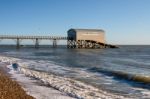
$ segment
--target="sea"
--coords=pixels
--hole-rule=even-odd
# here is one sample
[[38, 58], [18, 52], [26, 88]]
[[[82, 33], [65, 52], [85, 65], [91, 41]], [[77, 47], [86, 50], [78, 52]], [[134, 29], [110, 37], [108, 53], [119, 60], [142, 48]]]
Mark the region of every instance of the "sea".
[[53, 48], [50, 46], [41, 46], [40, 48], [36, 49], [34, 47], [28, 46], [17, 49], [15, 47], [9, 46], [1, 46], [0, 49], [0, 55], [15, 58], [23, 60], [21, 61], [28, 64], [27, 68], [32, 70], [45, 72], [60, 76], [61, 77], [65, 77], [86, 83], [87, 84], [106, 91], [109, 92], [120, 95], [134, 98], [135, 99], [150, 99], [150, 46], [148, 45], [120, 45], [119, 48], [113, 49], [108, 49], [110, 48], [104, 49], [67, 49], [66, 46], [58, 46], [57, 48]]

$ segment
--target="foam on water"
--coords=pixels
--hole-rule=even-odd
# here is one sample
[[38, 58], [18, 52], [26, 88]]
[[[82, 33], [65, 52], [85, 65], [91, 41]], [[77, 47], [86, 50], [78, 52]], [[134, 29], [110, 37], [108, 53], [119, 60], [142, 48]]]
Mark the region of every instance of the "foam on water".
[[21, 64], [19, 59], [3, 57], [0, 57], [1, 62], [2, 61], [9, 62], [10, 64], [15, 62], [16, 64], [16, 61], [19, 65], [19, 72], [28, 76], [36, 78], [40, 80], [47, 85], [48, 85], [62, 92], [64, 92], [69, 95], [80, 99], [84, 98], [87, 99], [102, 99], [100, 98], [107, 99], [127, 99], [124, 97], [119, 95], [115, 95], [111, 93], [109, 93], [105, 91], [98, 89], [90, 85], [88, 85], [82, 82], [65, 77], [63, 77], [55, 75], [40, 71], [38, 71], [27, 68], [28, 67], [27, 64], [23, 63], [22, 62]]
[[[27, 94], [31, 95], [37, 99], [73, 99], [73, 98], [66, 95], [54, 89], [46, 87], [47, 86], [41, 86], [37, 84], [34, 83], [37, 83], [37, 80], [32, 79], [28, 77], [24, 76], [24, 74], [20, 74], [18, 71], [14, 71], [11, 65], [6, 66], [10, 69], [9, 73], [12, 74], [12, 78], [15, 78], [23, 87], [26, 92], [27, 90]], [[50, 96], [52, 97], [49, 97]]]
[[[106, 76], [105, 78], [105, 82], [102, 81], [101, 77], [102, 75], [98, 73], [94, 72], [95, 73], [91, 73], [84, 71], [87, 69], [85, 69], [82, 71], [77, 68], [74, 68], [72, 71], [72, 68], [68, 68], [57, 65], [51, 61], [47, 62], [43, 60], [42, 61], [32, 60], [24, 60], [15, 58], [7, 57], [0, 57], [0, 61], [7, 62], [11, 64], [14, 63], [18, 63], [20, 67], [19, 72], [32, 77], [37, 78], [47, 85], [47, 84], [55, 88], [72, 96], [76, 97], [81, 98], [81, 96], [88, 98], [86, 97], [88, 97], [87, 93], [86, 93], [82, 91], [81, 93], [76, 91], [77, 90], [71, 89], [70, 88], [70, 87], [74, 88], [72, 82], [76, 82], [76, 80], [74, 80], [69, 78], [67, 78], [71, 76], [63, 75], [59, 75], [56, 73], [63, 74], [68, 72], [68, 71], [72, 73], [73, 71], [73, 76], [75, 76], [75, 75], [81, 79], [85, 78], [86, 76], [87, 78], [89, 77], [96, 80], [100, 79], [101, 82], [98, 82], [98, 83], [103, 85], [103, 84], [107, 85], [111, 87], [112, 81], [113, 76], [120, 77], [125, 79], [138, 81], [142, 82], [146, 81], [146, 83], [149, 83], [149, 77], [145, 76], [140, 76], [129, 74], [122, 72], [106, 70], [104, 70], [100, 68], [92, 68], [92, 70], [94, 70], [106, 73], [106, 72], [112, 76]], [[144, 90], [140, 90], [134, 89], [141, 92], [139, 93], [144, 95], [140, 97], [144, 98], [145, 96], [149, 96], [149, 90], [143, 89]], [[90, 86], [84, 83], [83, 84], [85, 88], [88, 86]], [[81, 82], [77, 81], [77, 84], [79, 83], [79, 86]], [[95, 78], [95, 74], [97, 77], [100, 76], [99, 78]], [[52, 79], [52, 81], [54, 80], [54, 82], [50, 82], [51, 80], [48, 79]], [[75, 87], [75, 89], [77, 89], [81, 90], [82, 88], [80, 89]], [[70, 90], [71, 90], [71, 93], [67, 91]], [[72, 95], [72, 92], [76, 92], [78, 93], [73, 93]], [[88, 90], [89, 89], [84, 89], [84, 90]], [[92, 90], [89, 93], [94, 91]], [[55, 78], [59, 78], [57, 79], [53, 79]], [[70, 86], [69, 88], [66, 86]], [[58, 80], [58, 83], [54, 83], [57, 82]], [[61, 81], [62, 83], [62, 84], [60, 83]], [[91, 97], [96, 97], [94, 96], [93, 96]], [[46, 71], [47, 68], [47, 73]], [[63, 87], [60, 86], [62, 85]], [[93, 88], [95, 88], [94, 86]], [[99, 90], [98, 88], [97, 90]], [[84, 95], [82, 94], [84, 93]], [[100, 93], [101, 95], [101, 92]]]

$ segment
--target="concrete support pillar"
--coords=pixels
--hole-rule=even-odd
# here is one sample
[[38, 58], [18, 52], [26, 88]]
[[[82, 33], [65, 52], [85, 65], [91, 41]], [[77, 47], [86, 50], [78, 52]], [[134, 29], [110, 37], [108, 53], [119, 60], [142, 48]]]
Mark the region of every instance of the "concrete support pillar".
[[18, 50], [20, 47], [20, 40], [21, 39], [17, 38], [17, 42], [16, 47]]
[[67, 48], [70, 48], [69, 44], [70, 44], [69, 40], [67, 40]]
[[53, 48], [56, 48], [57, 46], [57, 40], [55, 39], [53, 39]]
[[39, 48], [39, 39], [37, 37], [35, 43], [35, 48]]

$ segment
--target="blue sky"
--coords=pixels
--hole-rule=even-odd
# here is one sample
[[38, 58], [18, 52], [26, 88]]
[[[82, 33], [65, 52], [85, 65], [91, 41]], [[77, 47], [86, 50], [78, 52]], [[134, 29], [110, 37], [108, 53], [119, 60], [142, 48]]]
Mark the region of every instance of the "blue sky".
[[56, 35], [67, 36], [67, 30], [71, 28], [91, 28], [104, 29], [106, 32], [106, 38], [108, 43], [117, 44], [150, 44], [150, 0], [0, 0], [0, 34], [21, 35]]

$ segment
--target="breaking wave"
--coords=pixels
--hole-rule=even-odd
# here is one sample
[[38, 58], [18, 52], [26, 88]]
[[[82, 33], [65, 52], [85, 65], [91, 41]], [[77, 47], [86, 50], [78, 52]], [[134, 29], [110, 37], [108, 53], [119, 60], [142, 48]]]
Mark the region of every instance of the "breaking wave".
[[13, 66], [14, 62], [16, 64], [18, 64], [18, 71], [21, 73], [25, 74], [27, 76], [36, 78], [40, 80], [45, 84], [50, 86], [62, 92], [64, 92], [70, 96], [80, 99], [102, 99], [100, 98], [105, 99], [127, 99], [124, 96], [116, 95], [99, 89], [95, 87], [84, 83], [80, 81], [78, 81], [70, 78], [54, 75], [56, 74], [45, 73], [47, 72], [38, 71], [30, 69], [28, 69], [26, 65], [21, 63], [18, 63], [17, 59], [18, 61], [19, 59], [12, 58], [6, 57], [0, 57], [0, 61], [3, 62], [7, 62], [11, 64], [10, 66]]
[[148, 84], [149, 82], [150, 84], [150, 76], [140, 75], [132, 74], [121, 71], [115, 71], [101, 68], [94, 67], [87, 70], [90, 70], [88, 71], [94, 72], [98, 72], [103, 73], [107, 75], [112, 76], [123, 79], [134, 81]]

